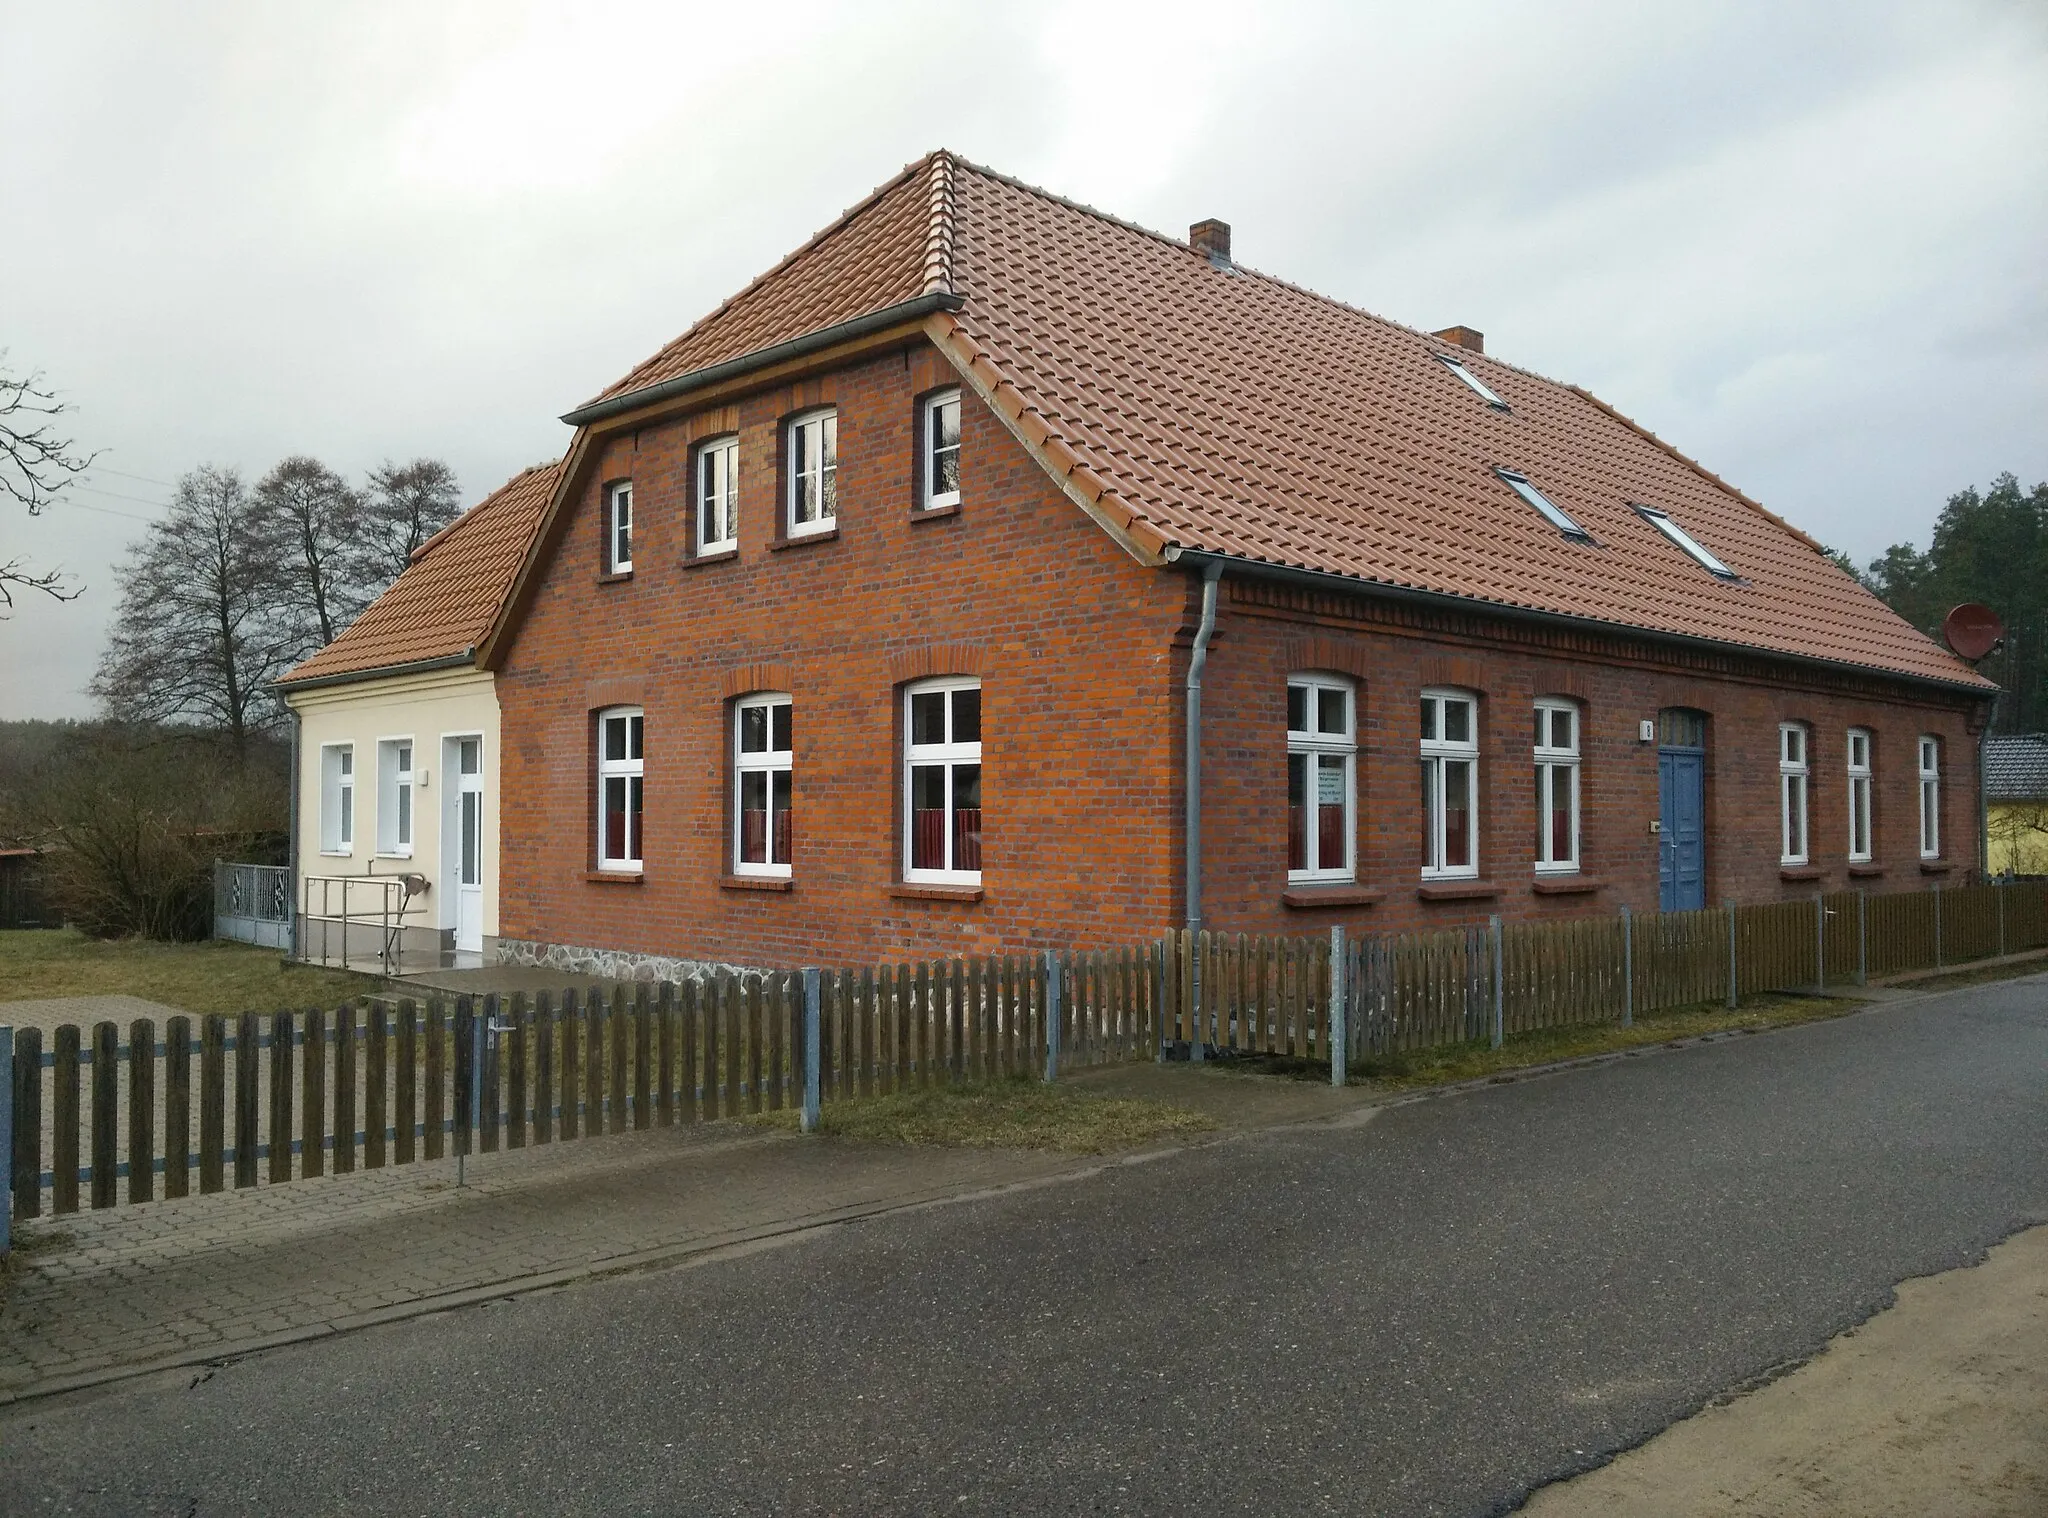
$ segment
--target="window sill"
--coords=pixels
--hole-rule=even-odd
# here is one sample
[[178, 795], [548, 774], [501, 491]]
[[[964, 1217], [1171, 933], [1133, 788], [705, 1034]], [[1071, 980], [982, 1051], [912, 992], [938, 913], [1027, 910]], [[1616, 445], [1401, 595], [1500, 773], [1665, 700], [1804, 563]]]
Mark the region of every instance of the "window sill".
[[1885, 874], [1884, 866], [1870, 862], [1856, 862], [1848, 865], [1847, 873], [1850, 878], [1860, 879], [1879, 878]]
[[411, 851], [383, 851], [379, 850], [373, 857], [378, 860], [398, 862], [410, 861], [414, 856]]
[[583, 877], [586, 882], [638, 886], [644, 882], [644, 872], [617, 870], [585, 870]]
[[719, 883], [720, 889], [738, 891], [788, 892], [793, 890], [793, 876], [762, 876], [729, 874], [721, 877]]
[[633, 573], [631, 569], [601, 572], [596, 582], [601, 585], [617, 584], [633, 580]]
[[944, 505], [914, 508], [910, 515], [912, 522], [927, 521], [957, 516], [961, 510], [961, 503], [953, 502]]
[[978, 885], [923, 884], [897, 882], [888, 886], [888, 896], [899, 899], [971, 902], [980, 902], [983, 898], [983, 888]]
[[1417, 899], [1425, 901], [1488, 899], [1497, 897], [1500, 893], [1499, 887], [1491, 881], [1472, 879], [1468, 880], [1446, 880], [1425, 882], [1417, 890]]
[[1605, 882], [1600, 878], [1577, 874], [1557, 874], [1553, 875], [1538, 875], [1532, 882], [1532, 892], [1539, 895], [1570, 895], [1594, 893], [1604, 889]]
[[1384, 898], [1385, 890], [1343, 883], [1319, 884], [1305, 882], [1285, 888], [1281, 898], [1283, 905], [1293, 908], [1372, 906]]
[[1922, 860], [1919, 865], [1920, 873], [1928, 876], [1945, 875], [1951, 873], [1954, 867], [1952, 862], [1936, 860]]
[[353, 849], [322, 849], [319, 857], [328, 858], [353, 858]]
[[721, 563], [736, 560], [739, 555], [739, 549], [735, 546], [686, 557], [682, 562], [685, 569]]
[[778, 537], [770, 541], [767, 547], [774, 552], [837, 540], [840, 535], [836, 523], [833, 527], [817, 531]]
[[1825, 873], [1820, 867], [1809, 865], [1781, 866], [1780, 875], [1781, 881], [1792, 882], [1807, 882], [1821, 880]]

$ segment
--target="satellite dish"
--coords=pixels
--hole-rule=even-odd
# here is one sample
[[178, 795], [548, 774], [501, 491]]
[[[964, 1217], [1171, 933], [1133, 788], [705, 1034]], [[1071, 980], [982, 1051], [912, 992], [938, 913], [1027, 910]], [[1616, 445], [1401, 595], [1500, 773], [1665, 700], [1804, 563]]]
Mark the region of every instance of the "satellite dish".
[[1999, 616], [1988, 607], [1979, 603], [1964, 603], [1953, 608], [1944, 620], [1942, 631], [1945, 644], [1963, 659], [1974, 663], [1991, 653], [2005, 638], [2005, 629]]

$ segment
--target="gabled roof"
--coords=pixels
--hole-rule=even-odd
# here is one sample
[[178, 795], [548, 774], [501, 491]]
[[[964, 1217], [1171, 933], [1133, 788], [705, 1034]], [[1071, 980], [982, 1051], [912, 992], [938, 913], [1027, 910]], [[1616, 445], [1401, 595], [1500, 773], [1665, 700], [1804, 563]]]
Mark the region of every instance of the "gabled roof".
[[1988, 802], [2048, 800], [2048, 734], [1989, 736], [1985, 739], [1985, 794]]
[[527, 469], [467, 511], [416, 550], [406, 569], [343, 634], [279, 679], [283, 686], [373, 674], [432, 661], [455, 661], [471, 655], [496, 616], [552, 496], [562, 465], [560, 461]]
[[[1588, 393], [1247, 269], [940, 152], [916, 162], [570, 419], [581, 422], [685, 388], [693, 375], [890, 310], [943, 299], [926, 323], [934, 339], [1065, 489], [1141, 554], [1171, 558], [1186, 551], [1988, 690], [1992, 684], [1904, 621], [1792, 527]], [[1497, 470], [1517, 470], [1587, 530], [1591, 542], [1568, 540], [1512, 492]], [[1661, 510], [1736, 572], [1733, 582], [1711, 575], [1633, 508]], [[1454, 358], [1509, 404], [1491, 408], [1439, 361]]]

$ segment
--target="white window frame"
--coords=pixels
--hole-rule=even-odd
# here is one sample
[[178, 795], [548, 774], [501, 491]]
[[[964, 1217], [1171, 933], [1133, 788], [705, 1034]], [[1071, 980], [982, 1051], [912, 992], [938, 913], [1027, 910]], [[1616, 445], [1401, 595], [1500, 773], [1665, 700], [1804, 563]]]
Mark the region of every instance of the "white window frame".
[[[961, 500], [958, 471], [962, 447], [960, 432], [962, 405], [960, 388], [951, 388], [931, 394], [923, 401], [920, 432], [922, 438], [921, 501], [922, 509], [931, 510], [957, 506]], [[955, 468], [955, 487], [948, 492], [937, 489], [940, 453], [947, 451], [953, 453]], [[940, 413], [948, 407], [952, 408], [954, 423], [954, 439], [948, 450], [938, 444]]]
[[1845, 762], [1847, 778], [1849, 824], [1847, 857], [1850, 863], [1867, 863], [1874, 857], [1872, 735], [1868, 728], [1850, 727], [1845, 734]]
[[1590, 544], [1593, 540], [1591, 534], [1567, 513], [1553, 502], [1522, 472], [1496, 465], [1495, 474], [1547, 521], [1569, 539]]
[[[784, 442], [788, 482], [784, 507], [786, 536], [795, 538], [827, 532], [836, 528], [837, 408], [818, 408], [791, 419], [786, 426]], [[798, 511], [806, 478], [818, 479], [818, 515], [810, 521], [798, 521]], [[816, 469], [799, 470], [799, 446], [806, 436], [816, 438], [820, 459]]]
[[[1463, 689], [1433, 688], [1420, 691], [1423, 714], [1423, 736], [1419, 742], [1423, 784], [1423, 819], [1426, 847], [1421, 872], [1423, 880], [1477, 879], [1480, 868], [1479, 829], [1479, 696]], [[1445, 775], [1449, 764], [1466, 762], [1470, 856], [1468, 863], [1454, 865], [1445, 863], [1448, 849]], [[1459, 703], [1467, 707], [1467, 740], [1448, 740], [1441, 736], [1447, 729], [1445, 716], [1448, 705]]]
[[[1578, 703], [1564, 698], [1540, 698], [1534, 703], [1537, 731], [1533, 748], [1538, 822], [1534, 870], [1540, 875], [1576, 874], [1581, 868], [1581, 769], [1584, 738], [1583, 712]], [[1566, 788], [1565, 802], [1569, 817], [1568, 853], [1560, 858], [1555, 852], [1551, 821], [1559, 787]], [[1555, 742], [1558, 715], [1570, 719], [1570, 744], [1560, 745]]]
[[607, 487], [605, 514], [605, 567], [607, 573], [624, 574], [632, 572], [633, 490], [631, 481], [621, 481]]
[[1511, 411], [1510, 405], [1487, 385], [1461, 361], [1448, 355], [1439, 353], [1435, 357], [1462, 382], [1492, 408], [1504, 412]]
[[1671, 542], [1718, 578], [1732, 581], [1740, 578], [1735, 571], [1709, 550], [1666, 512], [1637, 502], [1633, 509]]
[[[706, 440], [698, 446], [695, 480], [697, 554], [702, 555], [733, 550], [738, 546], [737, 515], [738, 509], [739, 439], [734, 433]], [[722, 472], [722, 480], [713, 481], [716, 472]], [[724, 530], [714, 536], [712, 527], [720, 527]]]
[[[644, 709], [635, 705], [604, 708], [597, 713], [597, 794], [596, 798], [597, 868], [603, 873], [640, 873], [644, 870], [645, 728]], [[624, 809], [629, 820], [624, 847], [630, 852], [614, 855], [609, 850], [608, 823], [609, 783], [615, 779], [623, 783]], [[610, 758], [610, 724], [619, 721], [626, 723], [622, 757]], [[641, 837], [632, 837], [633, 793], [635, 781], [639, 784], [641, 804], [637, 814], [642, 818]], [[633, 739], [636, 732], [640, 738], [636, 754]], [[631, 852], [637, 842], [639, 851]]]
[[417, 812], [415, 788], [417, 749], [412, 735], [380, 738], [377, 743], [378, 775], [377, 852], [381, 857], [406, 858], [412, 857], [417, 826]]
[[353, 853], [354, 813], [354, 743], [345, 742], [321, 745], [321, 774], [320, 851], [323, 855], [347, 857]]
[[[1301, 822], [1308, 865], [1297, 869], [1291, 861], [1293, 818], [1289, 819], [1290, 864], [1286, 878], [1291, 883], [1353, 882], [1356, 876], [1356, 682], [1341, 676], [1312, 673], [1290, 676], [1287, 681], [1289, 709], [1286, 739], [1289, 788], [1291, 793], [1296, 758], [1304, 759], [1303, 806], [1306, 815]], [[1321, 779], [1326, 757], [1340, 760], [1343, 817], [1341, 858], [1331, 863], [1320, 858]], [[1343, 701], [1342, 727], [1334, 732], [1321, 727], [1321, 695], [1336, 693]], [[1295, 691], [1302, 691], [1305, 727], [1296, 728], [1291, 710]]]
[[1810, 861], [1810, 825], [1811, 731], [1804, 723], [1783, 721], [1778, 728], [1778, 763], [1781, 823], [1781, 866], [1806, 866]]
[[[732, 728], [733, 784], [731, 866], [735, 875], [785, 879], [793, 873], [790, 858], [775, 859], [774, 804], [775, 776], [787, 776], [793, 814], [793, 747], [775, 748], [775, 711], [788, 711], [793, 728], [793, 696], [784, 692], [759, 692], [740, 699], [733, 704]], [[744, 800], [747, 777], [762, 775], [768, 801], [764, 851], [769, 857], [765, 862], [744, 860]], [[763, 711], [768, 748], [749, 752], [743, 744], [748, 712]]]
[[1940, 786], [1941, 782], [1941, 741], [1936, 735], [1921, 735], [1917, 741], [1917, 790], [1919, 805], [1919, 854], [1924, 861], [1941, 858]]
[[[955, 868], [954, 769], [969, 765], [982, 769], [982, 741], [978, 735], [971, 743], [954, 740], [954, 704], [950, 693], [965, 690], [983, 691], [981, 680], [973, 677], [946, 677], [916, 682], [905, 687], [902, 708], [902, 738], [903, 756], [901, 790], [903, 813], [902, 858], [904, 883], [980, 886], [982, 870]], [[916, 768], [937, 765], [945, 767], [943, 836], [947, 866], [942, 868], [918, 868], [913, 865], [915, 816], [913, 778]], [[946, 692], [946, 742], [918, 743], [913, 740], [913, 713], [916, 696]], [[984, 692], [977, 732], [985, 732], [987, 716]], [[983, 768], [980, 780], [985, 787], [987, 775]]]

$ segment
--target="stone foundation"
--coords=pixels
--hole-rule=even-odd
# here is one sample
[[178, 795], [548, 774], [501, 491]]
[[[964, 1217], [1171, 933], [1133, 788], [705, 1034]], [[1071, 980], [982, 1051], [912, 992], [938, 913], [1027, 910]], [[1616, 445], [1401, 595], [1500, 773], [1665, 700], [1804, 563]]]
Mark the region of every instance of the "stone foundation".
[[718, 971], [744, 972], [760, 968], [624, 951], [501, 938], [496, 941], [496, 962], [593, 976], [610, 980], [658, 983], [701, 980]]

